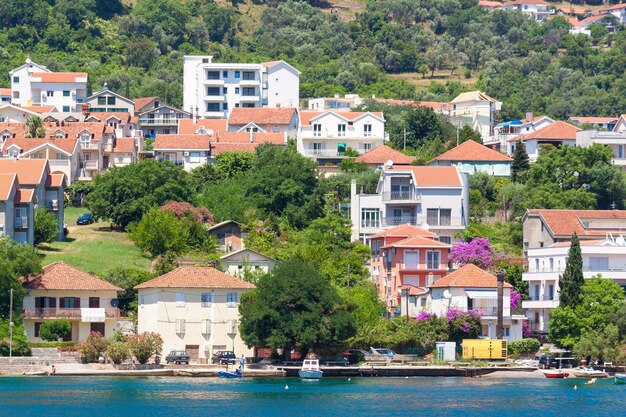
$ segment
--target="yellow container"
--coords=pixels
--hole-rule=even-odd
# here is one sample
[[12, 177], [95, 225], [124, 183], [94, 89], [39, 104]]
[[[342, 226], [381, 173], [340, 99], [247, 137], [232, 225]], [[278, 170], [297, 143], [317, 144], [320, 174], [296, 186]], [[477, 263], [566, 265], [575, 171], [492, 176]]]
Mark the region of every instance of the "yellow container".
[[507, 359], [507, 340], [489, 339], [465, 339], [462, 341], [463, 355], [463, 359]]

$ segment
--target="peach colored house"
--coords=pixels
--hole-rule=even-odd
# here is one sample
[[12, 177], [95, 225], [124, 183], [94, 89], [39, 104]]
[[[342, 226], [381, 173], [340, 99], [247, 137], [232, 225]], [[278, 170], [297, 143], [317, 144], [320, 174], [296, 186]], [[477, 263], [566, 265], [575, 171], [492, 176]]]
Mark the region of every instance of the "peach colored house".
[[373, 279], [377, 286], [380, 298], [385, 300], [388, 311], [395, 314], [399, 314], [404, 292], [409, 291], [409, 304], [415, 305], [417, 309], [425, 307], [429, 290], [426, 288], [448, 273], [448, 256], [451, 245], [436, 240], [436, 234], [415, 226], [405, 224], [387, 230], [372, 236], [370, 242], [372, 254], [371, 266]]

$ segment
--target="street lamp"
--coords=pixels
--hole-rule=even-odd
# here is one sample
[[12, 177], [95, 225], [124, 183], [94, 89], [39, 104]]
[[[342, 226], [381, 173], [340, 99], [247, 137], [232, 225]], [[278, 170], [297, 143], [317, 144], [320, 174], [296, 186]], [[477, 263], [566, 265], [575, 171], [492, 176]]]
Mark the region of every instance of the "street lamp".
[[506, 272], [503, 270], [499, 270], [496, 272], [497, 280], [497, 319], [496, 334], [496, 338], [500, 340], [503, 338], [503, 294], [504, 280]]
[[407, 288], [403, 290], [404, 296], [405, 296], [406, 320], [407, 324], [409, 321], [409, 301], [410, 289]]

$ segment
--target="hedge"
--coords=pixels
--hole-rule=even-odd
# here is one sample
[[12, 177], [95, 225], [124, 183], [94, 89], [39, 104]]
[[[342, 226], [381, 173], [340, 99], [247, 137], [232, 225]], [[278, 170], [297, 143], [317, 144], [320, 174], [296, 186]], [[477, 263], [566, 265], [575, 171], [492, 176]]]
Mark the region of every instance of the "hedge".
[[540, 342], [536, 339], [532, 338], [523, 338], [525, 339], [518, 340], [508, 343], [508, 350], [510, 354], [518, 355], [525, 353], [535, 353], [539, 350], [541, 346]]
[[73, 341], [68, 341], [60, 342], [56, 341], [58, 342], [31, 342], [30, 345], [31, 348], [56, 348], [70, 346], [75, 346], [75, 342]]

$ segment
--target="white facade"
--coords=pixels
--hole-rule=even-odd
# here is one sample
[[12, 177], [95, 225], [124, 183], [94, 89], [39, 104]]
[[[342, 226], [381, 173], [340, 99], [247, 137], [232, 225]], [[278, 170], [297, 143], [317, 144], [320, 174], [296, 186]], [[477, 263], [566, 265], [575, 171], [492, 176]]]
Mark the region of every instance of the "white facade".
[[554, 120], [546, 116], [540, 117], [535, 117], [532, 113], [528, 113], [524, 120], [514, 120], [501, 123], [495, 126], [493, 136], [482, 142], [487, 146], [495, 145], [500, 151], [507, 152], [510, 157], [513, 153], [514, 148], [509, 141], [511, 139], [522, 134], [528, 134], [534, 132], [554, 123]]
[[194, 149], [185, 150], [181, 149], [160, 149], [154, 148], [155, 159], [162, 161], [169, 161], [173, 163], [177, 166], [182, 166], [185, 171], [190, 171], [195, 168], [208, 164], [210, 157], [210, 152], [207, 148], [206, 150]]
[[[523, 307], [528, 309], [527, 314], [532, 330], [546, 331], [550, 311], [559, 305], [559, 278], [565, 270], [567, 256], [570, 246], [564, 242], [555, 244], [549, 247], [528, 249], [528, 271], [523, 274], [522, 279], [529, 283], [529, 292], [530, 300], [523, 300]], [[614, 239], [610, 237], [602, 241], [581, 242], [581, 250], [583, 261], [583, 274], [585, 279], [600, 275], [604, 278], [613, 280], [622, 287], [626, 287], [626, 245], [623, 237], [620, 236]]]
[[464, 230], [469, 220], [469, 175], [458, 171], [457, 167], [398, 167], [394, 169], [382, 169], [376, 194], [357, 194], [357, 185], [354, 180], [351, 185], [351, 204], [352, 240], [367, 241], [369, 236], [398, 225], [407, 224], [419, 226], [438, 234], [442, 242], [450, 243], [456, 233]]
[[174, 134], [178, 133], [178, 128], [179, 120], [191, 118], [191, 114], [187, 112], [170, 106], [162, 105], [162, 106], [145, 111], [139, 114], [138, 122], [138, 128], [142, 130], [145, 137], [149, 137], [153, 138], [158, 134]]
[[596, 143], [608, 146], [613, 150], [613, 164], [619, 166], [622, 171], [626, 171], [626, 132], [613, 132], [592, 130], [578, 131], [576, 137], [576, 146], [584, 147], [588, 147]]
[[518, 10], [533, 19], [540, 22], [546, 19], [554, 13], [554, 9], [551, 9], [550, 5], [540, 0], [518, 0], [506, 3], [503, 3], [502, 10]]
[[299, 78], [300, 72], [285, 62], [280, 61], [257, 64], [212, 63], [212, 56], [185, 56], [183, 72], [183, 109], [202, 118], [226, 118], [232, 109], [238, 107], [248, 107], [252, 108], [267, 107], [299, 107]]
[[244, 273], [246, 269], [251, 272], [259, 272], [266, 273], [273, 268], [275, 262], [273, 259], [251, 249], [242, 249], [235, 251], [221, 257], [220, 265], [225, 272], [231, 275], [239, 277]]
[[478, 91], [462, 93], [450, 102], [451, 108], [448, 114], [450, 123], [458, 129], [468, 126], [475, 130], [480, 134], [483, 141], [488, 140], [493, 134], [497, 112], [501, 110], [502, 103]]
[[334, 97], [312, 98], [308, 99], [308, 110], [315, 111], [323, 111], [327, 110], [340, 111], [349, 111], [353, 108], [360, 106], [363, 102], [363, 99], [357, 94], [347, 94], [342, 98], [337, 93]]
[[0, 122], [16, 122], [14, 123], [23, 122], [27, 122], [28, 118], [35, 117], [41, 117], [41, 114], [16, 106], [10, 104], [0, 105]]
[[298, 151], [305, 156], [318, 159], [337, 159], [343, 158], [347, 148], [352, 148], [360, 154], [365, 153], [379, 146], [384, 145], [388, 138], [385, 132], [385, 120], [382, 113], [360, 113], [327, 111], [318, 113], [302, 112], [297, 144]]
[[86, 102], [89, 106], [89, 112], [127, 112], [133, 117], [135, 110], [133, 101], [109, 90], [105, 83], [103, 90], [95, 93], [88, 97]]

